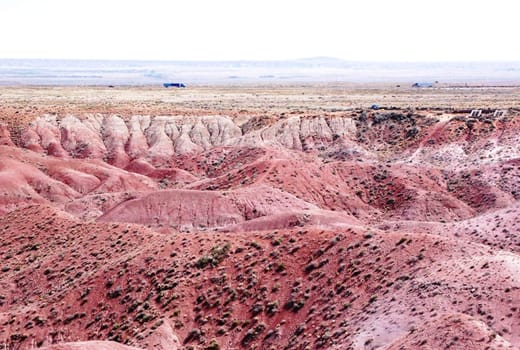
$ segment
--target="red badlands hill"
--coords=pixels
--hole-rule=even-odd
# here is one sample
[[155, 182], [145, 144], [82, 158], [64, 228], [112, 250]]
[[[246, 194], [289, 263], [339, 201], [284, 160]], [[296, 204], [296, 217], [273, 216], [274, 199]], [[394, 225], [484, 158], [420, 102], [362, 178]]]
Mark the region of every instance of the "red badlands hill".
[[479, 349], [520, 347], [520, 270], [518, 212], [520, 168], [520, 122], [517, 116], [472, 118], [450, 114], [433, 116], [424, 112], [359, 110], [350, 115], [236, 119], [224, 116], [118, 116], [112, 115], [42, 116], [22, 130], [0, 129], [0, 261], [0, 342], [8, 349], [252, 349]]
[[50, 209], [31, 207], [3, 216], [2, 227], [13, 226], [17, 229], [4, 228], [6, 258], [2, 283], [4, 290], [1, 321], [15, 337], [11, 341], [33, 339], [37, 345], [63, 340], [109, 339], [147, 347], [162, 325], [169, 324], [183, 345], [209, 346], [213, 339], [225, 348], [273, 344], [282, 347], [301, 347], [307, 345], [332, 348], [358, 348], [368, 344], [376, 347], [396, 341], [426, 321], [455, 312], [464, 313], [491, 327], [513, 344], [518, 344], [518, 311], [516, 302], [520, 296], [518, 274], [519, 257], [509, 252], [493, 252], [486, 246], [422, 234], [399, 234], [374, 230], [350, 229], [326, 231], [313, 228], [247, 233], [162, 234], [126, 224], [82, 224]]

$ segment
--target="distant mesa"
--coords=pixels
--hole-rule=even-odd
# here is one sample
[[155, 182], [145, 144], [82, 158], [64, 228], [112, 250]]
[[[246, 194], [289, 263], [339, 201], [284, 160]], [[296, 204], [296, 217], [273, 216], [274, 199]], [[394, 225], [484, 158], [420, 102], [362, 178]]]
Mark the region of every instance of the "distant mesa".
[[186, 88], [186, 85], [183, 83], [163, 83], [163, 86], [166, 88], [174, 87], [179, 88]]

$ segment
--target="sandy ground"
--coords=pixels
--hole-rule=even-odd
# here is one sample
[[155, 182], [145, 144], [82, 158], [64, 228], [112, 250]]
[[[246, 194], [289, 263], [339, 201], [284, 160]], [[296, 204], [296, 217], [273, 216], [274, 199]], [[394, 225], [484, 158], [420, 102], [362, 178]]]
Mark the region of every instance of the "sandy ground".
[[276, 85], [254, 86], [249, 85], [229, 86], [196, 86], [183, 89], [168, 89], [153, 87], [0, 87], [0, 119], [6, 120], [15, 117], [19, 121], [46, 113], [79, 113], [86, 112], [126, 114], [143, 114], [152, 115], [186, 113], [191, 114], [204, 114], [217, 112], [237, 114], [310, 113], [328, 113], [341, 112], [355, 108], [367, 108], [374, 104], [387, 107], [437, 109], [469, 109], [480, 108], [503, 109], [520, 109], [520, 87], [493, 87], [471, 88], [461, 87], [417, 88], [389, 85], [325, 84], [323, 85]]

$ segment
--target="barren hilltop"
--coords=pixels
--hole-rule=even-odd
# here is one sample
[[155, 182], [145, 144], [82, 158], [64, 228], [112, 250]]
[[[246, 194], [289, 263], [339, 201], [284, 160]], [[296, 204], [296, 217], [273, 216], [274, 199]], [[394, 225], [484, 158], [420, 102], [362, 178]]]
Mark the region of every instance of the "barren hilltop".
[[201, 86], [173, 90], [148, 87], [1, 87], [0, 95], [0, 344], [7, 349], [150, 349], [520, 349], [520, 105], [516, 86], [437, 86], [429, 89], [406, 86], [338, 83], [317, 85]]

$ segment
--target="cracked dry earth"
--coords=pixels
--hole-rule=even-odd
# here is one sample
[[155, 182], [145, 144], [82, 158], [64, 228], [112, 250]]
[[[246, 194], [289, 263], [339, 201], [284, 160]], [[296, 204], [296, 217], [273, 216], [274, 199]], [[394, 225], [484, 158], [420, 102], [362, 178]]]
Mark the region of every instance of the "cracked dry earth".
[[520, 349], [520, 117], [514, 107], [505, 116], [495, 117], [486, 109], [481, 117], [469, 118], [467, 110], [397, 108], [373, 110], [354, 107], [327, 113], [236, 111], [214, 109], [211, 113], [145, 113], [141, 110], [118, 113], [83, 111], [34, 113], [24, 119], [4, 109], [0, 135], [0, 342], [5, 349], [207, 349]]

